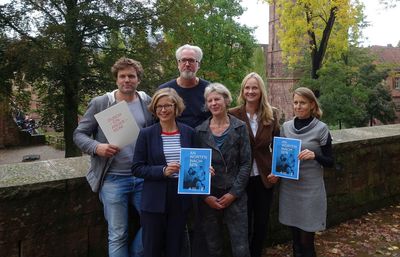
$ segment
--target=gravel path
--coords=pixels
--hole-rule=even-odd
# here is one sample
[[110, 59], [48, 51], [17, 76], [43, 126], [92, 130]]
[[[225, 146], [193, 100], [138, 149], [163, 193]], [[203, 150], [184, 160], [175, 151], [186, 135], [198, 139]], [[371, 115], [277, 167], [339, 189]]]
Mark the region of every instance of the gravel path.
[[55, 159], [64, 158], [64, 151], [56, 149], [50, 146], [46, 145], [41, 145], [37, 146], [33, 146], [15, 147], [0, 149], [0, 165], [3, 164], [17, 163], [22, 162], [24, 156], [29, 155], [40, 155], [40, 159], [38, 161], [51, 159]]

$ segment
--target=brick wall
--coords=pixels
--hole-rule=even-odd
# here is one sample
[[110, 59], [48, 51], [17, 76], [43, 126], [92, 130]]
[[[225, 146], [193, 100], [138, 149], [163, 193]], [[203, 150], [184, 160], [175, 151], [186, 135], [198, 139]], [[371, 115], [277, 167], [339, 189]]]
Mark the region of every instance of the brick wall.
[[3, 147], [11, 145], [18, 145], [20, 142], [19, 134], [17, 125], [14, 122], [10, 113], [8, 101], [4, 101], [0, 102], [0, 147]]
[[[107, 241], [106, 237], [107, 233], [100, 203], [97, 194], [91, 192], [84, 178], [89, 163], [88, 156], [84, 157], [5, 165], [0, 165], [0, 256], [15, 257], [41, 257], [106, 256]], [[400, 201], [400, 131], [400, 124], [333, 131], [336, 168], [325, 170], [325, 179], [328, 196], [328, 227], [351, 218], [357, 217], [369, 211]], [[271, 214], [270, 241], [281, 242], [291, 237], [287, 228], [279, 224], [277, 217], [277, 193]]]

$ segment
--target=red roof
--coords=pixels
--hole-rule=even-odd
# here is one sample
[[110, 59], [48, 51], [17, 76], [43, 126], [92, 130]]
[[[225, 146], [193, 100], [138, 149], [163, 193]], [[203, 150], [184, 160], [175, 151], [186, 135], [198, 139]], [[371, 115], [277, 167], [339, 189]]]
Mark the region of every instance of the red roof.
[[384, 46], [379, 46], [375, 45], [370, 47], [369, 48], [369, 49], [373, 55], [374, 54], [377, 58], [377, 62], [381, 63], [392, 64], [400, 65], [400, 47]]

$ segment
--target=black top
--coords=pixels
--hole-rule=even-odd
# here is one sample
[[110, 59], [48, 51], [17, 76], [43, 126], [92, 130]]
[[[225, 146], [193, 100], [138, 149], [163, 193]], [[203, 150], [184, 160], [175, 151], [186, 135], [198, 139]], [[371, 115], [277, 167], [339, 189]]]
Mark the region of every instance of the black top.
[[195, 87], [189, 88], [184, 88], [178, 85], [176, 79], [175, 79], [160, 85], [158, 89], [170, 87], [176, 90], [179, 96], [183, 98], [185, 106], [185, 108], [181, 116], [177, 117], [177, 120], [193, 128], [199, 125], [208, 118], [212, 114], [208, 111], [205, 111], [205, 105], [204, 92], [209, 83], [208, 81], [199, 78], [199, 82]]

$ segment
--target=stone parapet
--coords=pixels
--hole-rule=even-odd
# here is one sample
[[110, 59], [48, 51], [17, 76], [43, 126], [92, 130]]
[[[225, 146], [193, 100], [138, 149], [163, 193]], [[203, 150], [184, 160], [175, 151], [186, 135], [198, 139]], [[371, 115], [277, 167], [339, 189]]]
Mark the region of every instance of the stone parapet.
[[[34, 257], [106, 256], [107, 240], [107, 231], [98, 195], [92, 192], [84, 177], [89, 165], [89, 156], [83, 157], [4, 165], [0, 165], [0, 256], [15, 257]], [[325, 181], [328, 198], [328, 226], [332, 226], [365, 213], [400, 201], [400, 141], [400, 125], [389, 125], [332, 131], [334, 142], [335, 168], [325, 170]], [[276, 192], [270, 220], [271, 221], [269, 237], [270, 242], [281, 242], [290, 238], [288, 229], [279, 223], [277, 216], [278, 197]]]
[[27, 257], [90, 256], [97, 257], [106, 256], [107, 236], [107, 230], [102, 213], [102, 208], [97, 195], [91, 191], [84, 177], [89, 164], [88, 156], [79, 158], [74, 158], [5, 165], [0, 165], [0, 256], [15, 257]]
[[[370, 211], [387, 206], [391, 204], [400, 202], [400, 124], [391, 125], [357, 128], [339, 130], [331, 131], [333, 139], [333, 147], [335, 159], [335, 164], [334, 168], [326, 168], [324, 172], [325, 187], [327, 192], [328, 208], [327, 226], [330, 227], [338, 224], [342, 222], [362, 215]], [[290, 231], [278, 222], [278, 194], [276, 189], [271, 218], [270, 235], [269, 242], [282, 242], [290, 239]]]

